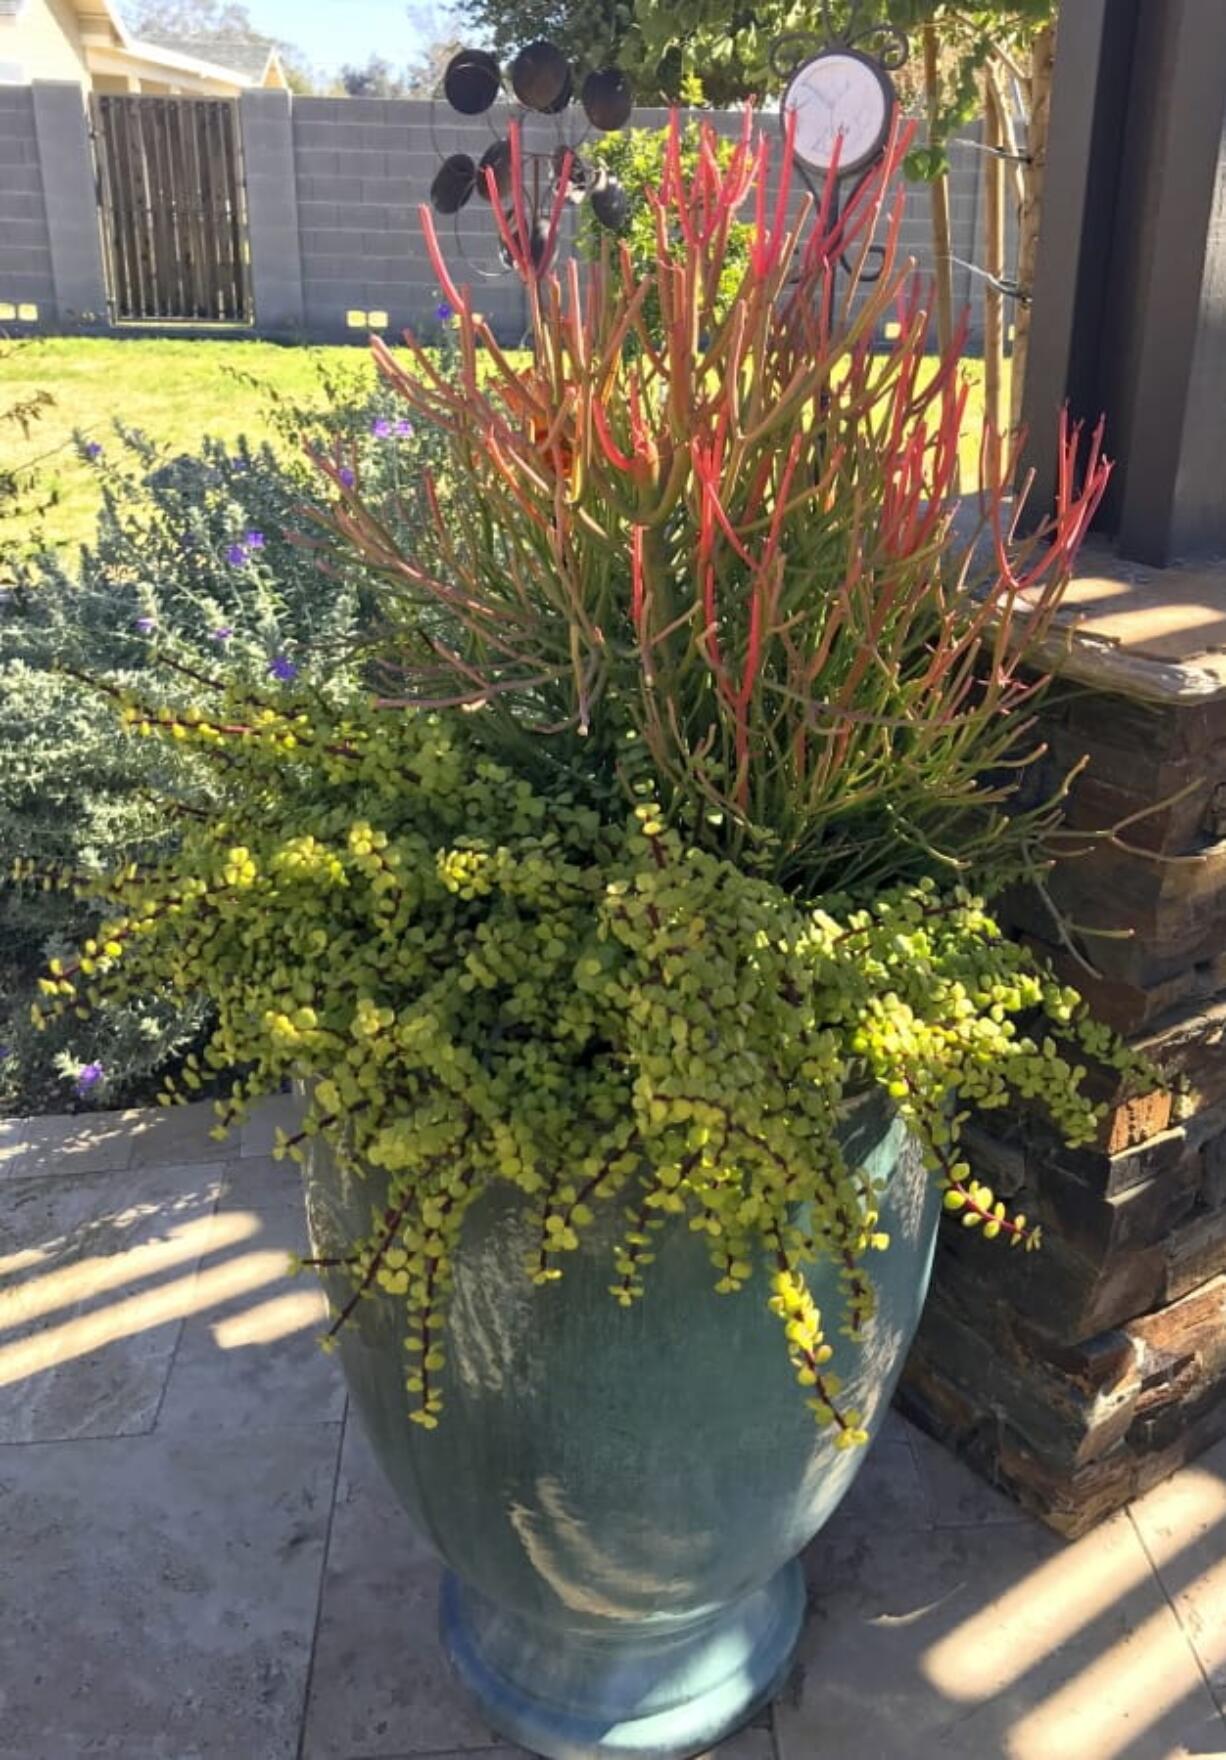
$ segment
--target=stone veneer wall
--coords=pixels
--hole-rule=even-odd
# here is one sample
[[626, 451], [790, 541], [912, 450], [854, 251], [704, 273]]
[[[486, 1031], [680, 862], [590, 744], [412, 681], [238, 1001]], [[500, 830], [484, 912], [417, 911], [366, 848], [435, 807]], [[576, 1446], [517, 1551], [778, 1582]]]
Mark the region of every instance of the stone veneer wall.
[[1064, 913], [1081, 924], [1135, 931], [1129, 940], [1085, 942], [1103, 976], [1091, 980], [1059, 946], [1048, 917], [1034, 901], [1018, 901], [1015, 927], [1045, 950], [1096, 1007], [1179, 1082], [1174, 1092], [1121, 1103], [1115, 1093], [1097, 1146], [1071, 1153], [1030, 1120], [974, 1133], [971, 1158], [978, 1174], [1045, 1228], [1044, 1249], [1028, 1255], [1004, 1253], [955, 1228], [943, 1232], [931, 1298], [904, 1380], [903, 1409], [1058, 1529], [1074, 1536], [1226, 1433], [1226, 687], [1197, 699], [1162, 695], [1158, 665], [1150, 701], [1085, 687], [1060, 692], [1043, 712], [1055, 766], [1091, 759], [1071, 798], [1070, 821], [1075, 828], [1098, 828], [1147, 811], [1124, 835], [1136, 852], [1107, 846], [1058, 870], [1052, 890]]

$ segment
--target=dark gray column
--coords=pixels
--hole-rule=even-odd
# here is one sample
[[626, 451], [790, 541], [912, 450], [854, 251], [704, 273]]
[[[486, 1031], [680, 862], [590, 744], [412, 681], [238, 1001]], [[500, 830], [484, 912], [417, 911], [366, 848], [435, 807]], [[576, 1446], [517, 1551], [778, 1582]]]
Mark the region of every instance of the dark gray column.
[[1221, 0], [1077, 0], [1061, 9], [1042, 233], [1034, 292], [1033, 327], [1025, 412], [1037, 482], [1036, 507], [1049, 499], [1054, 479], [1056, 418], [1063, 402], [1088, 422], [1107, 415], [1109, 451], [1120, 461], [1100, 522], [1125, 557], [1160, 567], [1178, 559], [1226, 556], [1226, 4]]
[[33, 82], [32, 103], [59, 326], [63, 329], [103, 329], [109, 322], [95, 172], [86, 119], [84, 95], [77, 82]]
[[303, 333], [304, 302], [297, 192], [293, 148], [290, 93], [274, 90], [245, 92], [239, 100], [256, 328], [261, 334], [292, 337]]

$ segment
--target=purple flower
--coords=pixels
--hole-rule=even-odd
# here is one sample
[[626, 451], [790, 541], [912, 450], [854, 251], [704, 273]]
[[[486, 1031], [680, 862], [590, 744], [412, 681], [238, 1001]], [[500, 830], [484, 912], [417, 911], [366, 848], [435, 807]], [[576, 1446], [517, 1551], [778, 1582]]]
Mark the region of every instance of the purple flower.
[[245, 542], [248, 550], [260, 550], [264, 548], [266, 542], [264, 534], [256, 529], [246, 532]]
[[285, 683], [292, 682], [298, 675], [298, 666], [285, 656], [279, 655], [273, 658], [269, 665], [268, 672], [274, 679]]
[[392, 433], [392, 424], [388, 418], [381, 417], [374, 420], [371, 425], [371, 432], [374, 437], [381, 439], [388, 439]]
[[104, 1069], [102, 1063], [96, 1061], [82, 1066], [79, 1070], [76, 1079], [75, 1085], [78, 1096], [84, 1098], [101, 1082], [104, 1076]]
[[229, 641], [233, 636], [234, 632], [232, 628], [228, 626], [222, 626], [210, 632], [210, 639], [218, 643], [223, 644]]
[[356, 478], [354, 470], [347, 466], [342, 466], [338, 472], [338, 479], [342, 486], [347, 489], [353, 488], [356, 482]]
[[135, 619], [134, 627], [141, 634], [147, 636], [153, 633], [156, 626], [156, 619], [149, 615], [142, 615]]
[[225, 552], [226, 561], [233, 566], [239, 566], [245, 564], [248, 559], [248, 553], [245, 545], [241, 543], [232, 543]]
[[412, 437], [415, 431], [413, 423], [407, 419], [401, 418], [396, 421], [395, 426], [395, 433], [398, 438], [408, 438]]
[[101, 443], [94, 441], [90, 441], [85, 444], [83, 451], [88, 458], [95, 461], [102, 456], [103, 450]]
[[448, 301], [442, 299], [435, 308], [435, 315], [439, 321], [445, 323], [452, 319], [455, 315], [454, 309]]
[[9, 1058], [11, 1054], [11, 1047], [6, 1044], [0, 1044], [0, 1062]]

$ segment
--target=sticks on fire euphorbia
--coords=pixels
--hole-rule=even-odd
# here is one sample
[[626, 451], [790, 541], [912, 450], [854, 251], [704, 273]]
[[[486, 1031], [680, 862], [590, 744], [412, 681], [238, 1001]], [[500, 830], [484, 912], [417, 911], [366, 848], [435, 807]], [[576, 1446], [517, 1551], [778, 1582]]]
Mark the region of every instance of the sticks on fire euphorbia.
[[[332, 525], [386, 579], [408, 700], [478, 704], [491, 741], [550, 737], [552, 757], [616, 775], [632, 740], [648, 753], [670, 809], [697, 838], [753, 857], [800, 888], [902, 879], [941, 864], [1003, 873], [1047, 822], [1044, 809], [1018, 816], [1007, 809], [1041, 682], [1033, 666], [1107, 478], [1097, 435], [1078, 483], [1079, 434], [1065, 425], [1058, 501], [1046, 526], [1019, 547], [1010, 503], [1015, 464], [996, 435], [985, 435], [978, 531], [964, 534], [957, 471], [968, 405], [955, 351], [933, 360], [926, 293], [898, 251], [903, 198], [898, 174], [911, 134], [899, 121], [880, 165], [844, 206], [794, 198], [790, 140], [772, 143], [750, 117], [723, 168], [709, 130], [687, 176], [675, 117], [655, 208], [658, 262], [647, 279], [614, 243], [586, 272], [542, 273], [522, 214], [507, 221], [503, 240], [527, 288], [531, 351], [526, 365], [509, 357], [446, 264], [427, 209], [421, 216], [428, 250], [457, 322], [459, 373], [448, 378], [410, 335], [408, 364], [376, 341], [378, 367], [416, 416], [443, 429], [449, 451], [444, 483], [429, 486], [430, 542], [409, 552], [352, 489], [337, 500]], [[748, 208], [754, 225], [748, 268], [734, 297], [719, 294], [730, 229]], [[875, 237], [885, 252], [871, 284], [860, 273]], [[658, 324], [643, 315], [654, 284]]]

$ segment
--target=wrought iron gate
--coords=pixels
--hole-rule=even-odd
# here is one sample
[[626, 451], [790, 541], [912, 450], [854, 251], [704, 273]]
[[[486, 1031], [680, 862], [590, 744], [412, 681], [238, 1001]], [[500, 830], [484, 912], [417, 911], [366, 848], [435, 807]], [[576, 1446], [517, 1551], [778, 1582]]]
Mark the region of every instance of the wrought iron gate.
[[114, 321], [246, 324], [253, 319], [237, 103], [229, 99], [97, 94], [92, 101], [102, 227]]

